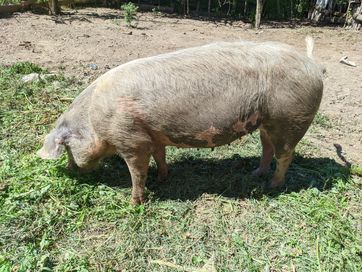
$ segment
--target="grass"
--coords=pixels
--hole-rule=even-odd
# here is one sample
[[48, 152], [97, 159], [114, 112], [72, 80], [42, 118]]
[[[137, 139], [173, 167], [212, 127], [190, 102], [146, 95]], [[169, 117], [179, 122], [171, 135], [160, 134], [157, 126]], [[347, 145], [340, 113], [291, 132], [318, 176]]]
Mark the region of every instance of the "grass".
[[0, 5], [8, 5], [15, 4], [19, 4], [21, 0], [0, 0]]
[[327, 129], [331, 128], [333, 127], [332, 122], [328, 117], [320, 112], [317, 112], [316, 116], [315, 116], [313, 124], [322, 128]]
[[[362, 271], [361, 205], [362, 201], [361, 180], [346, 168], [327, 158], [306, 139], [302, 141], [287, 176], [286, 186], [280, 190], [268, 191], [264, 184], [271, 175], [256, 179], [251, 178], [250, 172], [257, 166], [261, 149], [257, 133], [249, 136], [228, 146], [219, 147], [212, 151], [208, 149], [183, 149], [169, 148], [167, 158], [171, 170], [169, 184], [160, 185], [156, 181], [156, 168], [152, 161], [147, 187], [148, 202], [138, 207], [129, 205], [131, 184], [126, 165], [121, 159], [111, 158], [104, 162], [102, 168], [93, 173], [84, 175], [69, 172], [65, 169], [66, 161], [64, 155], [59, 161], [44, 161], [36, 157], [35, 152], [40, 147], [43, 135], [49, 130], [59, 114], [66, 109], [72, 99], [81, 91], [82, 87], [76, 80], [57, 76], [42, 81], [26, 84], [21, 82], [22, 75], [31, 72], [47, 73], [44, 69], [28, 63], [23, 63], [8, 67], [0, 67], [0, 165], [0, 271], [212, 271]], [[352, 166], [354, 173], [361, 173], [359, 166]], [[316, 130], [325, 120], [313, 125]]]

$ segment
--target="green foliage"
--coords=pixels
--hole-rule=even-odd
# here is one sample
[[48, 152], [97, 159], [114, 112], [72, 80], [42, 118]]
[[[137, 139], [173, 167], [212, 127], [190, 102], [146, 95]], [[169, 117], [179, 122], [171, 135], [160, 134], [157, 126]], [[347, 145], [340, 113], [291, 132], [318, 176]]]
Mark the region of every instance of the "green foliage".
[[152, 14], [155, 16], [161, 16], [164, 14], [158, 9], [160, 8], [152, 8]]
[[0, 0], [0, 5], [7, 5], [14, 4], [18, 4], [22, 1], [20, 0]]
[[362, 177], [362, 165], [352, 165], [351, 169], [351, 173], [358, 176]]
[[[280, 20], [289, 19], [302, 19], [307, 17], [309, 9], [313, 7], [315, 1], [305, 0], [269, 0], [264, 2], [262, 16], [265, 19], [276, 19]], [[255, 19], [255, 14], [256, 0], [248, 0], [247, 5], [246, 12], [244, 12], [245, 6], [245, 1], [237, 0], [230, 0], [226, 1], [211, 1], [211, 8], [212, 16], [240, 18], [252, 21]], [[134, 15], [139, 7], [130, 2], [122, 5], [121, 8], [125, 14], [126, 25], [131, 26], [133, 21], [136, 19]], [[190, 13], [194, 13], [198, 7], [200, 14], [206, 14], [208, 7], [208, 0], [189, 0]], [[174, 11], [184, 15], [186, 8], [185, 9], [186, 1], [177, 0], [172, 2], [175, 8]], [[342, 12], [346, 12], [346, 8], [349, 0], [336, 0], [335, 7], [337, 10], [340, 6]], [[0, 0], [0, 5], [20, 3], [20, 0]], [[162, 0], [158, 3], [162, 6], [169, 6], [171, 2]], [[162, 14], [156, 10], [157, 8], [152, 9], [154, 15], [160, 16]], [[49, 0], [37, 0], [37, 2], [46, 2]]]
[[298, 17], [303, 18], [305, 14], [306, 13], [307, 13], [310, 6], [310, 0], [298, 0], [300, 1], [296, 1], [295, 8], [296, 12], [298, 15]]
[[[281, 190], [268, 190], [265, 185], [270, 175], [255, 179], [249, 173], [257, 166], [261, 149], [257, 132], [228, 146], [219, 147], [212, 151], [208, 149], [185, 149], [169, 148], [167, 158], [170, 168], [170, 178], [167, 184], [157, 184], [155, 162], [152, 162], [147, 185], [149, 202], [137, 207], [130, 205], [131, 183], [126, 164], [118, 158], [111, 158], [105, 161], [101, 168], [88, 175], [66, 171], [66, 156], [57, 161], [40, 160], [35, 154], [50, 126], [82, 89], [78, 82], [59, 76], [32, 83], [21, 83], [21, 77], [30, 71], [44, 73], [31, 64], [16, 64], [10, 67], [0, 67], [0, 271], [174, 271], [173, 266], [185, 271], [197, 271], [208, 264], [220, 271], [362, 271], [362, 265], [360, 259], [362, 239], [360, 232], [362, 193], [360, 180], [350, 176], [348, 169], [320, 155], [317, 147], [305, 140], [298, 146], [296, 157], [288, 171], [286, 187]], [[332, 129], [321, 126], [318, 121], [314, 129]], [[308, 156], [301, 156], [305, 150], [309, 151]]]
[[44, 71], [43, 69], [36, 65], [32, 63], [28, 62], [20, 62], [15, 64], [10, 67], [9, 72], [11, 74], [24, 74], [22, 75], [33, 73], [40, 73]]
[[138, 9], [138, 6], [137, 6], [131, 2], [129, 2], [127, 3], [122, 5], [121, 8], [121, 9], [124, 13], [124, 18], [127, 26], [129, 27], [133, 24], [132, 23], [136, 18], [135, 16]]
[[313, 122], [314, 124], [319, 126], [323, 128], [332, 128], [332, 123], [330, 119], [326, 115], [321, 113], [322, 112], [317, 112], [316, 116], [315, 117]]
[[336, 0], [336, 4], [341, 5], [343, 4], [348, 5], [349, 0]]

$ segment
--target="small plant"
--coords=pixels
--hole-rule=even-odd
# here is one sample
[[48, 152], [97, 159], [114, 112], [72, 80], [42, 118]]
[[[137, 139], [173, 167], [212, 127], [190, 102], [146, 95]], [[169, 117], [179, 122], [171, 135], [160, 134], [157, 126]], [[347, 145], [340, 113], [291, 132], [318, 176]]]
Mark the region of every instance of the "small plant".
[[131, 27], [132, 21], [136, 19], [135, 15], [138, 9], [138, 6], [137, 6], [131, 2], [127, 2], [129, 3], [124, 4], [121, 6], [121, 10], [124, 12], [124, 16], [126, 24], [129, 27]]
[[332, 121], [325, 115], [318, 111], [314, 119], [314, 123], [318, 125], [323, 128], [332, 128]]
[[16, 63], [10, 67], [9, 71], [13, 74], [22, 74], [39, 73], [44, 72], [44, 69], [32, 63], [28, 62], [18, 62], [20, 63]]
[[163, 15], [162, 14], [162, 12], [158, 9], [160, 8], [152, 8], [152, 12], [155, 17]]

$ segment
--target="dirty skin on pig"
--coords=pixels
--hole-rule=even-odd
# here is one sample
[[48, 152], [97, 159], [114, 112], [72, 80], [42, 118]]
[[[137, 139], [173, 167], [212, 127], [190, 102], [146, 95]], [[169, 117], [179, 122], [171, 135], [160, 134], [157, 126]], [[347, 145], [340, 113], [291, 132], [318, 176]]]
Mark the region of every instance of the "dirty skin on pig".
[[307, 37], [307, 54], [299, 53], [288, 45], [271, 42], [260, 43], [248, 42], [220, 42], [133, 61], [116, 67], [100, 77], [81, 93], [58, 119], [53, 130], [46, 136], [43, 146], [38, 152], [39, 156], [45, 159], [57, 159], [65, 150], [68, 154], [70, 167], [78, 167], [82, 169], [92, 169], [105, 157], [118, 155], [126, 161], [131, 175], [132, 183], [132, 201], [136, 204], [143, 203], [145, 186], [151, 156], [155, 159], [158, 169], [158, 178], [161, 182], [167, 179], [166, 146], [211, 148], [229, 143], [247, 134], [259, 129], [263, 149], [259, 167], [252, 173], [257, 176], [268, 172], [274, 156], [277, 162], [275, 172], [270, 182], [271, 188], [283, 185], [286, 172], [292, 160], [294, 148], [307, 131], [319, 107], [323, 91], [323, 68], [312, 58], [313, 40]]

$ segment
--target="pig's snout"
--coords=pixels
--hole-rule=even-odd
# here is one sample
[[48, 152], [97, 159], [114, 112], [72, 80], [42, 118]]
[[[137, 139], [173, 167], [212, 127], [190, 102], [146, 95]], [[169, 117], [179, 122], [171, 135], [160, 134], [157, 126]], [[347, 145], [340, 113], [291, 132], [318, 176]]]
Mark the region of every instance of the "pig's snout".
[[67, 168], [71, 171], [77, 171], [81, 173], [88, 173], [93, 171], [99, 168], [100, 162], [99, 164], [100, 160], [95, 160], [89, 161], [85, 163], [79, 163], [77, 164], [74, 159], [70, 156], [68, 156], [68, 163]]

